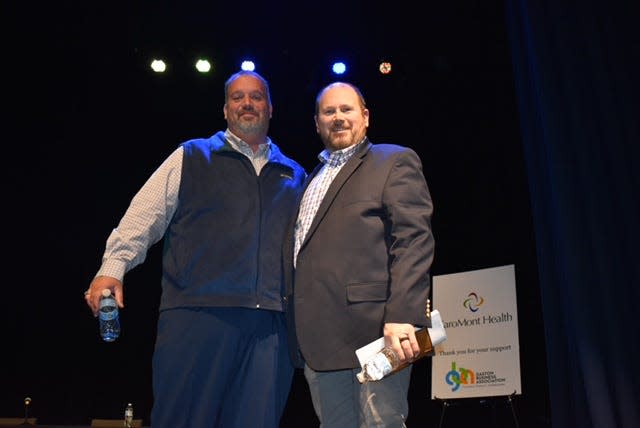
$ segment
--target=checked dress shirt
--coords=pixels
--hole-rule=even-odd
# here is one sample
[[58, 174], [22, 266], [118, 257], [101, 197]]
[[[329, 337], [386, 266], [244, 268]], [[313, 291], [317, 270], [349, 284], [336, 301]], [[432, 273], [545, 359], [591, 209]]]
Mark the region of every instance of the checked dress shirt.
[[340, 170], [357, 150], [361, 143], [331, 153], [324, 149], [318, 156], [319, 160], [324, 164], [307, 188], [303, 197], [295, 226], [294, 263], [295, 268], [298, 253], [302, 243], [304, 240], [318, 208], [324, 197], [329, 186]]

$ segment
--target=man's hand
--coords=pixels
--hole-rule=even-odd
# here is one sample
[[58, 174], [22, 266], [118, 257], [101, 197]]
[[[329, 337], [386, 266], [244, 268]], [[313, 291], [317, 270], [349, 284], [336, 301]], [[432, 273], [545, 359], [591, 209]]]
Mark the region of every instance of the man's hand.
[[119, 308], [124, 308], [123, 297], [123, 283], [119, 280], [115, 278], [107, 276], [96, 276], [90, 284], [88, 289], [84, 293], [85, 300], [92, 312], [95, 318], [98, 316], [100, 298], [104, 289], [110, 289], [115, 298]]
[[399, 357], [402, 362], [411, 362], [420, 352], [420, 347], [415, 334], [415, 328], [412, 324], [400, 323], [385, 323], [383, 332], [385, 339], [385, 344], [392, 347]]

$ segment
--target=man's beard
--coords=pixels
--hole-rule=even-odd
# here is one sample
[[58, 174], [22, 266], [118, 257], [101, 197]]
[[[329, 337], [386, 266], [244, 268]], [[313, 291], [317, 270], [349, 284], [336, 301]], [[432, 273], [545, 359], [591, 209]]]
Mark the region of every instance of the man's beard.
[[343, 149], [351, 146], [357, 143], [353, 134], [349, 133], [346, 135], [334, 136], [331, 133], [326, 136], [326, 140], [328, 141], [327, 147], [332, 151], [335, 151]]
[[265, 128], [265, 124], [262, 121], [248, 122], [239, 121], [237, 125], [238, 129], [244, 133], [249, 134], [256, 134], [264, 132]]

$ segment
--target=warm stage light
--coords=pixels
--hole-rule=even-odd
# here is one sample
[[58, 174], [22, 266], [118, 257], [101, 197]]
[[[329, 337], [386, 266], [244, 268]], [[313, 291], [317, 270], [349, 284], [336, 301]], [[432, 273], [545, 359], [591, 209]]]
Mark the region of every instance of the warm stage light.
[[392, 71], [391, 70], [392, 67], [390, 62], [383, 62], [379, 64], [379, 69], [382, 74], [388, 74]]

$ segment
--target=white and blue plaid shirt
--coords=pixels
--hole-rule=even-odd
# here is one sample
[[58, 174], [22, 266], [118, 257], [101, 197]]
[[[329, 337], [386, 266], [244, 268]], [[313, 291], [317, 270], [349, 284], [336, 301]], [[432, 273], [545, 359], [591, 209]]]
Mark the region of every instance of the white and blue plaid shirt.
[[340, 150], [331, 153], [325, 149], [317, 156], [324, 165], [308, 186], [302, 199], [295, 226], [294, 265], [295, 266], [299, 249], [304, 240], [318, 208], [324, 197], [328, 188], [333, 180], [344, 165], [355, 153], [362, 142], [350, 147]]

